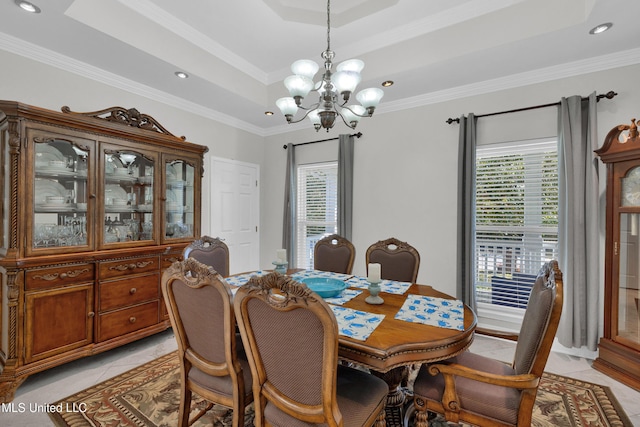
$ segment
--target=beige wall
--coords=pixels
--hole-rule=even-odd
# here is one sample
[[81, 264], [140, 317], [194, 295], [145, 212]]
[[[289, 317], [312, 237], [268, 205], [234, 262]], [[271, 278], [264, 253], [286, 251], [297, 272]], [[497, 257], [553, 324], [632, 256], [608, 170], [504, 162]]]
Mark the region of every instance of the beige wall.
[[[419, 250], [422, 258], [419, 280], [449, 293], [455, 293], [455, 264], [457, 154], [458, 125], [446, 125], [445, 119], [472, 112], [479, 114], [554, 102], [563, 96], [586, 95], [593, 91], [604, 93], [612, 89], [619, 94], [615, 99], [600, 101], [598, 108], [599, 142], [613, 126], [640, 115], [640, 87], [637, 83], [640, 65], [632, 66], [420, 107], [405, 111], [381, 114], [362, 122], [357, 128], [364, 136], [356, 141], [355, 158], [354, 218], [353, 239], [357, 252], [354, 270], [357, 274], [365, 273], [364, 253], [368, 244], [392, 236], [408, 241]], [[9, 99], [56, 110], [65, 104], [75, 111], [91, 111], [113, 106], [132, 107], [155, 118], [172, 133], [186, 136], [189, 141], [208, 146], [210, 155], [261, 165], [261, 269], [270, 267], [277, 248], [281, 247], [283, 190], [286, 153], [282, 144], [329, 138], [347, 130], [343, 127], [328, 134], [307, 129], [264, 138], [135, 94], [6, 52], [0, 50], [0, 99]], [[479, 143], [487, 143], [556, 135], [556, 112], [554, 108], [539, 110], [479, 119], [478, 127]], [[337, 155], [337, 142], [328, 142], [299, 149], [299, 157], [305, 161], [330, 159]], [[203, 233], [208, 233], [209, 197], [209, 170], [204, 177], [203, 212]]]

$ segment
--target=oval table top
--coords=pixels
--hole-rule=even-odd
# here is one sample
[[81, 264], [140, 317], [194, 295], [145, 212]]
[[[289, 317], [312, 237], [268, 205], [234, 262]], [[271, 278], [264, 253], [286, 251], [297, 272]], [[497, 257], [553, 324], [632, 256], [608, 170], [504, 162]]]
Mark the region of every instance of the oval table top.
[[379, 293], [385, 302], [377, 306], [364, 301], [370, 295], [367, 290], [342, 305], [345, 307], [386, 316], [365, 342], [342, 335], [339, 336], [339, 355], [342, 359], [366, 366], [379, 372], [386, 372], [394, 368], [419, 363], [431, 363], [452, 357], [462, 352], [471, 344], [477, 322], [476, 315], [468, 306], [464, 305], [464, 331], [417, 323], [412, 323], [394, 318], [410, 294], [449, 299], [455, 298], [438, 291], [427, 285], [412, 284], [405, 294], [400, 295], [387, 293]]

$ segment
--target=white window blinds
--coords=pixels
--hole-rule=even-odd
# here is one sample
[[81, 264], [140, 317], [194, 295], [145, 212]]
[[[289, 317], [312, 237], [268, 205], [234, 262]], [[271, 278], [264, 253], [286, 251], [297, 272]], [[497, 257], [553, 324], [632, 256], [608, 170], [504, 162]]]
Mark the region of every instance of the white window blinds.
[[330, 162], [302, 165], [298, 166], [297, 171], [297, 232], [296, 265], [299, 268], [313, 269], [313, 250], [316, 242], [324, 236], [337, 232], [337, 162]]
[[555, 140], [522, 141], [478, 147], [476, 153], [476, 209], [475, 226], [476, 296], [478, 302], [518, 308], [526, 308], [531, 287], [538, 271], [544, 262], [556, 257], [558, 228], [558, 189], [557, 144]]

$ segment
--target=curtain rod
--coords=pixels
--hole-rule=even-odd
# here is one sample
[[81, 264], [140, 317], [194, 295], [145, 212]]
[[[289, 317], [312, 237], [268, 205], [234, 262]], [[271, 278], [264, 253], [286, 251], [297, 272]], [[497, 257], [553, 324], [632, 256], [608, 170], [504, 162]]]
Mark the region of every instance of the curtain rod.
[[[292, 145], [294, 146], [299, 146], [328, 141], [334, 140], [338, 140], [340, 138], [338, 137], [333, 137], [335, 138], [330, 138], [321, 140], [311, 141], [295, 144]], [[361, 134], [363, 133], [359, 132], [351, 135], [350, 136], [359, 138], [363, 135]], [[288, 145], [286, 144], [282, 146], [284, 150], [285, 149], [286, 150]]]
[[[560, 105], [560, 102], [555, 102], [553, 103], [545, 104], [522, 108], [505, 111], [490, 113], [480, 115], [476, 115], [477, 118], [504, 114], [524, 111], [555, 106]], [[603, 98], [611, 99], [615, 97], [617, 93], [610, 91], [604, 94], [597, 95], [597, 101]], [[460, 118], [448, 118], [445, 123], [451, 124], [454, 122], [459, 123]], [[589, 97], [583, 97], [582, 100], [587, 100]]]

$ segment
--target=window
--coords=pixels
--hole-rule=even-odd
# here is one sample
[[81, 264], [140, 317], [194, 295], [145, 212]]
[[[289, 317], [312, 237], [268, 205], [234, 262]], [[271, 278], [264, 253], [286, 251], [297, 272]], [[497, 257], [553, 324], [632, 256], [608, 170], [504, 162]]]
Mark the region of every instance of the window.
[[337, 232], [337, 162], [329, 162], [297, 166], [297, 217], [296, 221], [297, 231], [296, 266], [300, 268], [313, 269], [313, 250], [316, 242], [325, 236]]
[[558, 232], [558, 185], [557, 140], [534, 140], [478, 147], [476, 152], [475, 279], [476, 296], [479, 309], [483, 306], [495, 311], [507, 306], [521, 310], [520, 321], [527, 303], [531, 287], [540, 268], [545, 262], [556, 257]]

